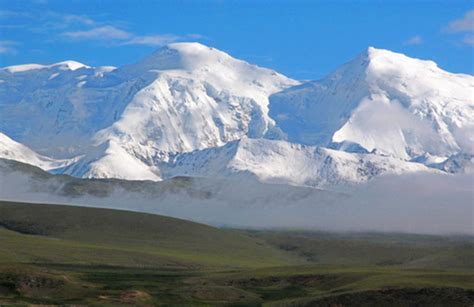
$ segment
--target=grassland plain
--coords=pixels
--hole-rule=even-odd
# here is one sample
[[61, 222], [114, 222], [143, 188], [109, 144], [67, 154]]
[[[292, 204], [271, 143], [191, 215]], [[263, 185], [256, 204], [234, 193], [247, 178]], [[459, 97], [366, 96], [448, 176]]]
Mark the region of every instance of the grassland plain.
[[221, 229], [187, 221], [161, 216], [116, 210], [53, 205], [0, 202], [0, 305], [89, 305], [106, 306], [133, 305], [138, 306], [169, 305], [316, 306], [472, 306], [474, 302], [474, 241], [473, 237], [367, 233], [335, 233], [300, 231], [274, 231]]

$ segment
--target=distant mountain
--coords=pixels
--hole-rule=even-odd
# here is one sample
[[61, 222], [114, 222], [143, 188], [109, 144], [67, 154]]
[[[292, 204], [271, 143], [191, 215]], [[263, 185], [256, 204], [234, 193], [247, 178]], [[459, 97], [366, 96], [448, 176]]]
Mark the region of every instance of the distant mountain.
[[53, 175], [31, 165], [0, 158], [0, 199], [40, 203], [65, 204], [120, 209], [166, 215], [222, 226], [262, 228], [320, 229], [342, 231], [398, 231], [415, 233], [450, 234], [454, 233], [473, 234], [472, 221], [472, 176], [460, 175], [454, 176], [442, 173], [414, 173], [379, 177], [371, 181], [340, 192], [281, 184], [265, 184], [252, 177], [205, 178], [177, 177], [159, 182], [112, 179], [85, 179], [62, 175]]
[[[69, 61], [50, 65], [41, 65], [33, 64], [12, 66], [0, 69], [0, 113], [7, 115], [0, 118], [0, 130], [8, 136], [42, 154], [56, 157], [69, 158], [85, 152], [90, 144], [90, 138], [98, 130], [106, 127], [115, 121], [130, 98], [126, 95], [131, 95], [139, 89], [137, 80], [125, 83], [116, 81], [113, 87], [111, 79], [104, 77], [111, 73], [114, 68], [108, 67], [93, 68], [77, 62]], [[95, 89], [89, 89], [88, 85], [93, 85]]]
[[[348, 197], [347, 194], [313, 188], [261, 183], [253, 177], [243, 181], [236, 178], [203, 178], [177, 177], [160, 182], [111, 179], [82, 179], [60, 174], [56, 175], [48, 173], [37, 167], [12, 160], [0, 158], [0, 199], [89, 206], [122, 209], [160, 214], [218, 225], [246, 225], [257, 226], [274, 225], [273, 221], [263, 222], [256, 212], [267, 212], [268, 208], [285, 210], [289, 204], [304, 207], [309, 203], [313, 206], [330, 206]], [[293, 225], [290, 220], [288, 225]]]
[[320, 187], [364, 182], [379, 175], [418, 172], [463, 172], [473, 170], [474, 76], [446, 73], [432, 62], [413, 59], [393, 52], [371, 48], [320, 81], [299, 82], [267, 69], [236, 59], [221, 51], [196, 43], [177, 43], [163, 47], [137, 63], [121, 67], [92, 67], [72, 61], [48, 65], [33, 64], [12, 66], [0, 69], [0, 113], [0, 131], [4, 133], [0, 149], [1, 157], [33, 164], [51, 172], [89, 178], [111, 178], [158, 181], [176, 176], [231, 177], [254, 177], [261, 181]]

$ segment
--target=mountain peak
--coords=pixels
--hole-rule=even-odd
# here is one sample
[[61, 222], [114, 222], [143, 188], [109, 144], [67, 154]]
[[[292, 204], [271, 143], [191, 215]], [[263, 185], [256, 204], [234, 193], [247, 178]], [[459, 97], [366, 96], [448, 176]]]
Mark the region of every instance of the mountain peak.
[[404, 54], [394, 52], [390, 50], [380, 48], [372, 47], [374, 46], [370, 46], [362, 53], [362, 57], [369, 61], [370, 62], [379, 59], [383, 58], [400, 59], [401, 56], [408, 58], [410, 58], [403, 55]]
[[173, 49], [183, 53], [194, 53], [211, 52], [215, 50], [217, 50], [216, 49], [203, 44], [198, 42], [178, 42], [176, 43], [172, 43], [165, 46], [164, 48]]
[[368, 46], [365, 50], [364, 52], [369, 55], [376, 55], [382, 53], [390, 52], [391, 53], [396, 53], [387, 49], [379, 48], [372, 46]]
[[304, 144], [325, 146], [344, 143], [353, 144], [370, 152], [374, 151], [406, 160], [415, 159], [427, 154], [445, 159], [454, 154], [469, 150], [465, 140], [471, 133], [473, 117], [472, 106], [472, 93], [474, 77], [460, 74], [454, 74], [441, 70], [434, 61], [417, 59], [391, 51], [369, 47], [357, 57], [321, 80], [286, 90], [271, 97], [269, 116], [276, 119], [277, 126], [285, 133], [290, 141]]
[[229, 55], [217, 49], [195, 42], [182, 42], [178, 43], [173, 43], [160, 48], [153, 53], [134, 65], [137, 68], [149, 70], [184, 70], [191, 71], [202, 68], [222, 65], [231, 61], [238, 61]]
[[365, 50], [357, 57], [349, 63], [364, 61], [362, 62], [370, 69], [375, 69], [380, 68], [383, 70], [388, 69], [393, 70], [397, 70], [430, 69], [439, 69], [437, 65], [434, 61], [428, 60], [423, 60], [416, 58], [406, 56], [405, 54], [392, 51], [385, 49], [377, 48], [370, 46]]
[[141, 75], [150, 71], [180, 70], [185, 71], [191, 71], [202, 70], [208, 68], [220, 68], [227, 63], [239, 60], [233, 58], [229, 55], [217, 49], [195, 42], [181, 42], [169, 44], [158, 49], [135, 64], [128, 65], [120, 68], [120, 71], [128, 75]]

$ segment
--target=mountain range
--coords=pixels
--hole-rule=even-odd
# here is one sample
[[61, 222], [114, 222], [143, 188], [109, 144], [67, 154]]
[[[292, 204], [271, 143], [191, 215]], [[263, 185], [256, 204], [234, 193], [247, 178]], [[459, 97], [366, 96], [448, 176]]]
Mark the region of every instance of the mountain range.
[[332, 73], [318, 81], [297, 81], [269, 69], [259, 67], [234, 58], [219, 50], [196, 43], [175, 43], [164, 47], [134, 64], [119, 67], [91, 67], [71, 60], [50, 65], [27, 64], [0, 68], [0, 157], [34, 165], [52, 173], [87, 178], [110, 178], [159, 181], [179, 176], [223, 178], [250, 177], [264, 182], [316, 187], [331, 187], [365, 182], [380, 175], [397, 175], [409, 173], [460, 173], [473, 171], [474, 143], [474, 76], [444, 72], [434, 62], [410, 58], [404, 55], [371, 47]]

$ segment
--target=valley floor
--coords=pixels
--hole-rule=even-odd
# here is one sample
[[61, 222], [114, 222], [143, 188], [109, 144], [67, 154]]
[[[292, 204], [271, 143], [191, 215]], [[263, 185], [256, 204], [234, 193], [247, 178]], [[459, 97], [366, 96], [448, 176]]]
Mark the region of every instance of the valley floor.
[[298, 306], [472, 306], [474, 302], [474, 238], [395, 234], [363, 233], [337, 233], [290, 231], [261, 231], [220, 229], [186, 221], [160, 216], [116, 210], [0, 202], [0, 305], [39, 305], [154, 306], [186, 305]]

